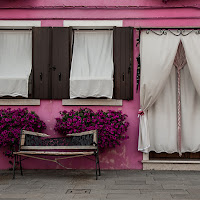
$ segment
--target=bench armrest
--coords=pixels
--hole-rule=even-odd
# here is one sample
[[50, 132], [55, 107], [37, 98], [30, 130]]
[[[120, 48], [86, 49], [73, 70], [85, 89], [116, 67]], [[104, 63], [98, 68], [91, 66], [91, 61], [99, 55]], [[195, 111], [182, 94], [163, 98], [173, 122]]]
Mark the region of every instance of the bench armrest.
[[27, 134], [36, 136], [45, 137], [50, 137], [50, 135], [42, 133], [35, 132], [24, 130], [22, 130], [22, 134], [26, 135]]
[[97, 130], [90, 130], [92, 131], [87, 131], [79, 133], [74, 133], [65, 135], [68, 137], [73, 136], [79, 136], [92, 134], [96, 134], [97, 132]]
[[68, 137], [73, 136], [80, 136], [93, 134], [93, 145], [96, 146], [98, 145], [98, 131], [96, 130], [90, 130], [92, 131], [87, 131], [79, 133], [74, 133], [65, 135]]

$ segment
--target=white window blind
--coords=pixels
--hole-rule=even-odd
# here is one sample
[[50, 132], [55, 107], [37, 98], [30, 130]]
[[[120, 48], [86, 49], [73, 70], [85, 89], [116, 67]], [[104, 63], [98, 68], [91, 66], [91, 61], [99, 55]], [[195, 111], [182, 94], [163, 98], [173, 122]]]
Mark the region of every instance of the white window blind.
[[0, 33], [0, 96], [19, 96], [28, 97], [28, 81], [32, 66], [32, 35], [31, 31], [26, 31], [28, 30], [23, 31], [17, 30], [18, 31], [8, 30], [2, 30]]
[[83, 98], [90, 97], [103, 97], [112, 98], [113, 92], [113, 74], [114, 70], [113, 59], [113, 32], [105, 30], [101, 31], [102, 30], [94, 31], [80, 31], [74, 31], [74, 41], [72, 63], [70, 75], [70, 98], [75, 98], [79, 97]]

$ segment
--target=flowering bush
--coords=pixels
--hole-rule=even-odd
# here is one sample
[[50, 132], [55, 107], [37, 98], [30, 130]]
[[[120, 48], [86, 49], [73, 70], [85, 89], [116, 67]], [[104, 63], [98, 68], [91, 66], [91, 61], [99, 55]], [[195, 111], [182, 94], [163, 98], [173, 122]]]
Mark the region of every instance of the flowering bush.
[[4, 152], [5, 155], [9, 157], [12, 156], [12, 153], [14, 149], [14, 146], [18, 145], [20, 136], [21, 129], [25, 129], [26, 130], [40, 132], [47, 128], [44, 122], [40, 120], [38, 115], [33, 112], [29, 112], [27, 108], [22, 109], [12, 110], [9, 108], [7, 109], [1, 109], [0, 112], [0, 147], [6, 147], [7, 151]]
[[109, 110], [106, 112], [100, 110], [95, 113], [90, 109], [86, 108], [84, 109], [80, 109], [77, 111], [72, 110], [68, 112], [69, 111], [64, 111], [60, 112], [61, 116], [61, 118], [56, 118], [57, 123], [56, 124], [54, 130], [61, 134], [81, 133], [80, 132], [88, 131], [96, 129], [98, 130], [98, 144], [101, 149], [108, 147], [115, 147], [116, 145], [120, 145], [121, 140], [128, 139], [128, 137], [126, 134], [129, 124], [130, 123], [126, 122], [127, 115], [121, 113], [121, 111], [115, 111]]

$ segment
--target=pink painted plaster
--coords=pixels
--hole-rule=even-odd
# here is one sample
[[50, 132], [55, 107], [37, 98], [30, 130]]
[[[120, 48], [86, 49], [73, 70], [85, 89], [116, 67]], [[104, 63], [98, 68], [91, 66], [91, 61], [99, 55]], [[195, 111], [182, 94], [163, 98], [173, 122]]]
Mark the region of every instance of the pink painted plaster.
[[[107, 0], [68, 0], [16, 0], [12, 1], [6, 0], [0, 0], [0, 20], [41, 20], [43, 26], [63, 26], [63, 20], [81, 20], [83, 19], [92, 20], [96, 19], [101, 20], [117, 20], [115, 19], [123, 20], [123, 26], [144, 27], [196, 27], [200, 25], [200, 15], [199, 11], [200, 5], [200, 0], [172, 0], [165, 4], [160, 0]], [[122, 112], [127, 114], [130, 125], [128, 132], [129, 140], [123, 142], [122, 145], [114, 149], [110, 149], [100, 154], [100, 161], [102, 169], [141, 169], [142, 153], [137, 151], [138, 131], [138, 127], [139, 121], [137, 117], [137, 112], [139, 108], [139, 92], [136, 92], [136, 71], [137, 65], [136, 60], [139, 50], [135, 45], [136, 39], [138, 34], [135, 29], [134, 44], [134, 100], [130, 101], [123, 101], [123, 107], [93, 106], [89, 107], [95, 111], [101, 109], [105, 110], [110, 109], [116, 110], [120, 109]], [[59, 111], [75, 109], [76, 110], [80, 108], [80, 106], [62, 106], [61, 100], [55, 100], [51, 101], [47, 100], [41, 100], [41, 106], [28, 106], [28, 109], [36, 112], [47, 125], [48, 129], [45, 131], [53, 136], [60, 136], [54, 132], [55, 118], [59, 116]], [[42, 161], [36, 161], [32, 159], [24, 161], [24, 167], [27, 169], [59, 169], [62, 167], [53, 163]], [[62, 161], [63, 164], [70, 168], [79, 169], [77, 168], [89, 169], [94, 168], [94, 163], [82, 158]], [[1, 160], [0, 165], [0, 169], [6, 169], [10, 167], [8, 163], [9, 159], [3, 156], [2, 151], [0, 151], [0, 156]], [[0, 108], [5, 108], [9, 107], [13, 108], [24, 107], [26, 106], [1, 106]], [[97, 8], [93, 6], [98, 6]]]
[[166, 4], [163, 3], [162, 0], [111, 0], [80, 0], [67, 0], [69, 1], [63, 0], [1, 0], [0, 3], [0, 7], [7, 8], [13, 7], [16, 8], [20, 8], [24, 7], [31, 8], [36, 7], [40, 8], [47, 7], [54, 7], [59, 6], [63, 7], [68, 6], [76, 6], [74, 7], [81, 6], [94, 6], [94, 7], [98, 6], [102, 7], [103, 6], [123, 6], [144, 7], [155, 7], [153, 6], [160, 7], [175, 7], [173, 6], [181, 7], [190, 6], [197, 7], [200, 5], [200, 1], [198, 0], [171, 0]]
[[62, 27], [63, 25], [63, 20], [41, 20], [41, 26], [44, 27]]

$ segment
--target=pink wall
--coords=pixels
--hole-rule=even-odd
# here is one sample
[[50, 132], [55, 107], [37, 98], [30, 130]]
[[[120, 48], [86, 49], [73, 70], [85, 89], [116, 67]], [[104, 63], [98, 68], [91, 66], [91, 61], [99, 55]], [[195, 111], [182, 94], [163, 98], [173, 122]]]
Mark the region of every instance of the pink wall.
[[[107, 0], [68, 0], [28, 0], [24, 1], [18, 0], [13, 1], [1, 0], [0, 5], [0, 20], [42, 20], [42, 26], [62, 26], [65, 19], [69, 20], [92, 19], [109, 19], [107, 20], [118, 19], [123, 20], [123, 26], [144, 27], [184, 27], [191, 26], [196, 27], [200, 25], [200, 14], [199, 10], [200, 6], [200, 0], [172, 0], [166, 4], [165, 4], [160, 0]], [[139, 108], [139, 93], [136, 93], [136, 69], [137, 65], [136, 58], [140, 49], [134, 45], [134, 100], [130, 101], [123, 101], [123, 107], [90, 106], [95, 111], [99, 109], [105, 110], [110, 109], [116, 110], [121, 109], [123, 113], [127, 113], [130, 124], [128, 132], [129, 140], [123, 142], [122, 145], [114, 149], [108, 150], [100, 155], [100, 163], [102, 168], [107, 169], [141, 169], [142, 153], [137, 151], [138, 129], [138, 123], [137, 112]], [[41, 100], [41, 106], [28, 106], [29, 110], [35, 111], [48, 126], [47, 133], [53, 135], [55, 134], [53, 130], [55, 123], [55, 117], [59, 116], [59, 111], [64, 110], [77, 109], [80, 107], [74, 106], [62, 106], [61, 101], [55, 101]], [[53, 163], [41, 161], [33, 162], [35, 161], [30, 159], [24, 162], [24, 168], [44, 169], [49, 168], [55, 169], [60, 169], [61, 167]], [[88, 160], [84, 159], [74, 159], [63, 162], [67, 167], [76, 168], [94, 168], [94, 164]], [[0, 151], [0, 169], [6, 169], [11, 166], [8, 163], [8, 159], [2, 155]], [[135, 33], [134, 43], [136, 42], [137, 35], [136, 30]], [[8, 106], [13, 108], [17, 108], [20, 106]], [[4, 105], [0, 108], [6, 108]]]

